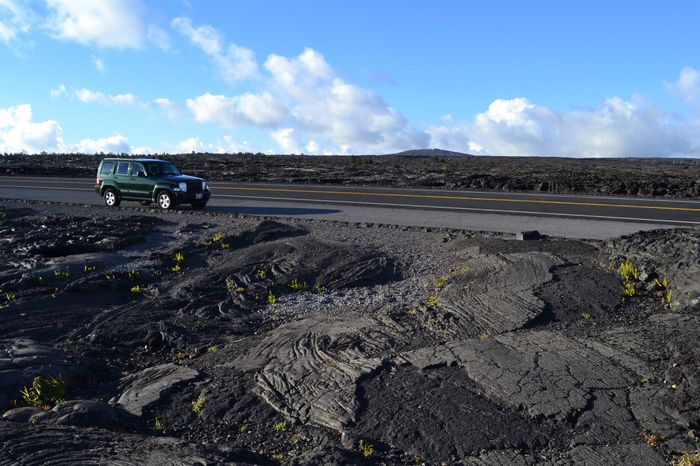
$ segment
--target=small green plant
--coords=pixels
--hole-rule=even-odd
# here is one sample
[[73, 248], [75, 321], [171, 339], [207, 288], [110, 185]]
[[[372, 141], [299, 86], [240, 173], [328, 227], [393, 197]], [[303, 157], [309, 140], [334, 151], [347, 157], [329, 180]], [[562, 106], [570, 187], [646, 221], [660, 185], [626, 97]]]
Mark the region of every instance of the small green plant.
[[661, 281], [657, 278], [655, 281], [657, 286], [662, 289], [664, 289], [668, 288], [668, 280], [665, 276]]
[[632, 297], [636, 295], [636, 288], [634, 284], [630, 282], [628, 282], [624, 284], [623, 291], [623, 295], [628, 297]]
[[286, 421], [284, 421], [274, 424], [273, 429], [276, 432], [283, 432], [287, 430], [287, 425]]
[[256, 275], [258, 279], [265, 279], [266, 277], [266, 273], [265, 269], [261, 268], [257, 270]]
[[67, 279], [70, 275], [69, 271], [54, 271], [54, 277], [57, 279]]
[[430, 294], [426, 301], [426, 304], [428, 307], [435, 308], [439, 307], [440, 305], [437, 295], [433, 294]]
[[88, 265], [87, 264], [83, 266], [83, 272], [86, 273], [92, 272], [96, 270], [97, 268], [97, 267], [93, 265], [94, 266]]
[[438, 276], [435, 282], [436, 288], [441, 289], [448, 283], [448, 277], [444, 276]]
[[306, 281], [302, 282], [301, 283], [298, 279], [294, 278], [289, 285], [289, 286], [293, 291], [298, 292], [303, 292], [308, 291], [309, 286], [307, 282]]
[[181, 268], [180, 264], [178, 263], [176, 263], [171, 269], [172, 271], [176, 273], [180, 272]]
[[139, 285], [134, 285], [136, 286], [131, 287], [130, 292], [135, 295], [140, 293], [141, 291], [141, 289]]
[[20, 394], [25, 404], [47, 410], [59, 403], [65, 400], [66, 391], [64, 382], [61, 377], [46, 377], [36, 376], [33, 381], [32, 386], [28, 387], [24, 387], [20, 390]]
[[228, 276], [225, 280], [225, 286], [227, 291], [233, 291], [236, 287], [236, 285], [234, 281], [229, 277]]
[[592, 317], [591, 313], [587, 312], [584, 312], [582, 315], [584, 320], [586, 321], [590, 321]]
[[672, 465], [675, 466], [700, 466], [700, 450], [693, 452], [685, 452], [682, 456], [674, 458]]
[[133, 271], [128, 271], [128, 278], [130, 281], [134, 281], [138, 279], [140, 277], [140, 273], [138, 271], [132, 270]]
[[221, 242], [220, 243], [220, 248], [223, 250], [231, 248], [229, 243]]
[[672, 289], [667, 289], [663, 294], [661, 299], [661, 303], [664, 304], [668, 304], [670, 305], [672, 301], [673, 293]]
[[249, 431], [249, 427], [248, 426], [245, 422], [241, 424], [239, 428], [239, 433], [241, 433], [243, 434], [248, 432]]
[[270, 289], [268, 292], [267, 299], [267, 303], [271, 305], [272, 305], [276, 304], [277, 300], [275, 296]]
[[163, 431], [166, 427], [166, 425], [161, 421], [157, 418], [155, 418], [153, 428], [153, 430], [159, 432]]
[[5, 301], [7, 302], [11, 302], [16, 300], [16, 295], [12, 293], [5, 293]]
[[217, 233], [216, 233], [212, 239], [213, 242], [217, 242], [221, 241], [224, 237], [223, 233], [219, 232]]
[[184, 261], [184, 256], [181, 252], [177, 252], [174, 257], [173, 260], [178, 264]]
[[4, 223], [7, 219], [7, 213], [5, 212], [0, 212], [0, 223]]
[[313, 292], [317, 293], [321, 293], [323, 292], [323, 288], [319, 282], [314, 283]]
[[115, 280], [116, 276], [113, 274], [105, 274], [105, 280], [110, 281]]
[[655, 448], [662, 442], [666, 441], [668, 439], [664, 436], [660, 436], [646, 429], [641, 429], [641, 434], [644, 441], [646, 445], [650, 448]]
[[192, 401], [192, 411], [197, 414], [201, 413], [202, 410], [205, 402], [205, 398], [199, 396], [196, 400]]
[[358, 443], [358, 449], [364, 460], [369, 460], [374, 456], [375, 452], [374, 446], [370, 444], [362, 439], [360, 439]]
[[639, 276], [639, 272], [637, 268], [633, 264], [631, 261], [624, 261], [620, 266], [618, 270], [619, 275], [627, 282], [634, 280], [634, 281], [638, 280]]
[[207, 348], [207, 352], [210, 353], [214, 353], [218, 352], [219, 348], [218, 345], [211, 345]]

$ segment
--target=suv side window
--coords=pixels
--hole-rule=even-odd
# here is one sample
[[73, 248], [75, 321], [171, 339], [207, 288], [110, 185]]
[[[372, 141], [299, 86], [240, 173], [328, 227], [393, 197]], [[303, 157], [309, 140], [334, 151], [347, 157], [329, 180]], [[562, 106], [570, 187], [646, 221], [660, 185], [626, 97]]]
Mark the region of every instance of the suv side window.
[[116, 175], [128, 175], [129, 169], [129, 162], [120, 162], [117, 164]]
[[145, 170], [142, 164], [132, 163], [131, 166], [131, 176], [138, 176], [139, 173], [144, 173], [145, 175]]
[[110, 161], [104, 161], [102, 165], [100, 172], [100, 174], [105, 175], [110, 175], [112, 171], [114, 164], [114, 162]]

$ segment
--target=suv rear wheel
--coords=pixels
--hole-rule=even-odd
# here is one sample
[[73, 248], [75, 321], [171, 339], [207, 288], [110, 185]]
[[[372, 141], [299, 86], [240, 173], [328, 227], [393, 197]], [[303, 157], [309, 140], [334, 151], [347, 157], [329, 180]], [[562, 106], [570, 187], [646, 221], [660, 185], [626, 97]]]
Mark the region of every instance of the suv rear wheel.
[[120, 200], [115, 190], [111, 189], [106, 189], [103, 194], [104, 201], [107, 206], [111, 207], [115, 207], [119, 206], [120, 202]]
[[163, 190], [158, 193], [157, 200], [158, 205], [161, 209], [168, 210], [173, 208], [174, 204], [172, 199], [172, 195], [167, 191]]

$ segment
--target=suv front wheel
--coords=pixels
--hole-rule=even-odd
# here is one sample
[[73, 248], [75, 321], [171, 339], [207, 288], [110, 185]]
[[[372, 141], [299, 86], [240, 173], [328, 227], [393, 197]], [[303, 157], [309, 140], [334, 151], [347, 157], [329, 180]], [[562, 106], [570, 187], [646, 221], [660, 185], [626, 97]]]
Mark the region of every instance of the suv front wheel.
[[174, 207], [172, 196], [168, 191], [160, 191], [157, 197], [157, 201], [158, 205], [161, 209], [168, 210]]
[[111, 207], [115, 207], [119, 206], [120, 202], [120, 200], [115, 190], [111, 189], [106, 189], [103, 194], [104, 201], [107, 206]]

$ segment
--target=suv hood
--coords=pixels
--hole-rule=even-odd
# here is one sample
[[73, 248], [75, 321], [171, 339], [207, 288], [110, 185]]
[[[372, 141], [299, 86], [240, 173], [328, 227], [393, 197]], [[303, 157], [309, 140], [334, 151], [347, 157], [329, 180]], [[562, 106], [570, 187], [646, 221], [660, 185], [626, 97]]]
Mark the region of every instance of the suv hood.
[[169, 175], [171, 176], [167, 176], [161, 177], [164, 179], [176, 182], [186, 182], [191, 181], [189, 182], [198, 181], [205, 181], [204, 179], [187, 175]]

